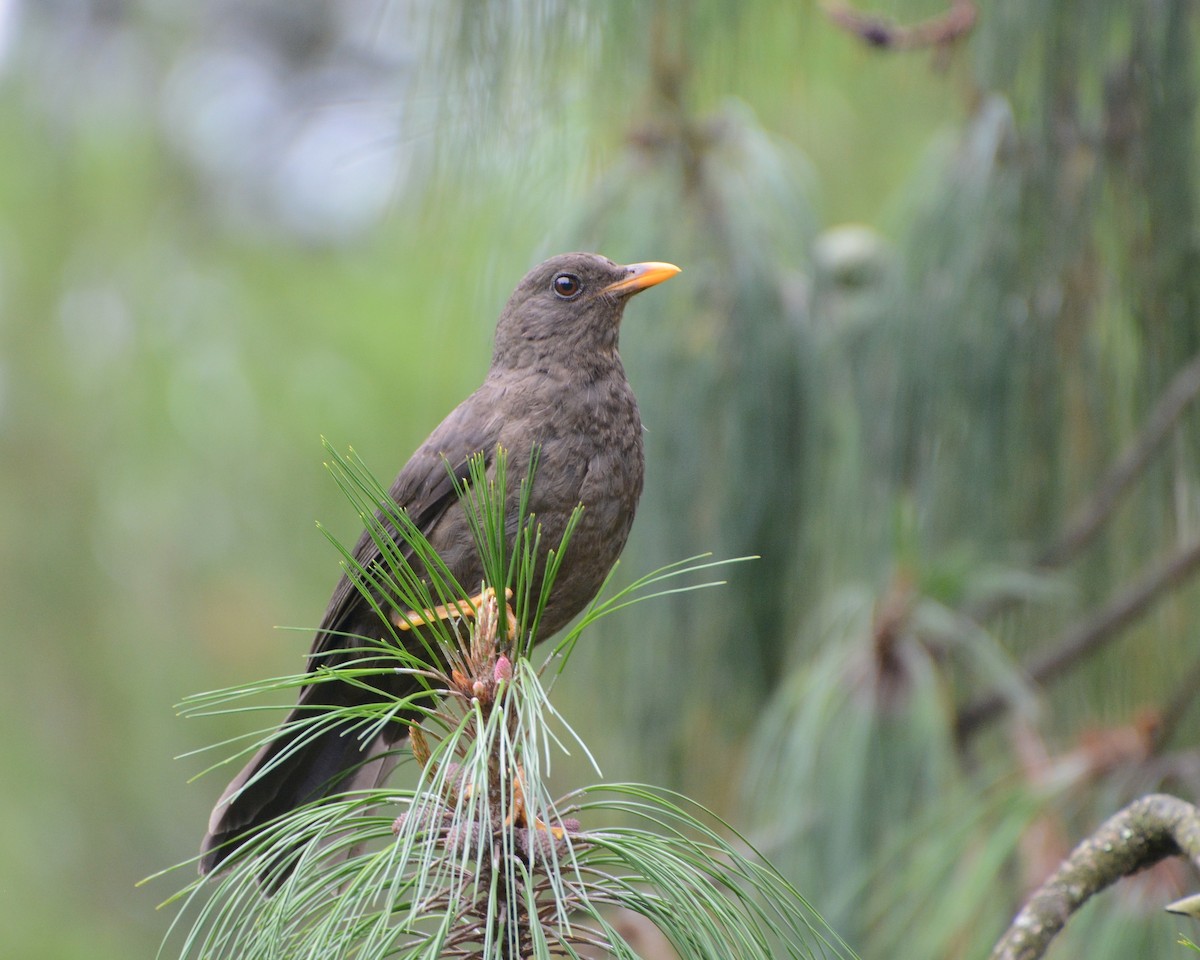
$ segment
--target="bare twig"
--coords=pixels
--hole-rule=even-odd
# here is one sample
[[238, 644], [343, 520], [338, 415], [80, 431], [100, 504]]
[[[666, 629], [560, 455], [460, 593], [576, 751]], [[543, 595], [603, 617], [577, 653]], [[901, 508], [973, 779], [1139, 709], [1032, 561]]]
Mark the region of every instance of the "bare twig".
[[[1093, 494], [1074, 515], [1057, 538], [1039, 557], [1035, 567], [1046, 570], [1061, 566], [1073, 559], [1094, 537], [1114, 511], [1124, 494], [1152, 461], [1189, 405], [1200, 396], [1200, 354], [1176, 373], [1132, 442], [1108, 471]], [[1200, 540], [1179, 551], [1157, 570], [1151, 571], [1090, 618], [1066, 630], [1041, 657], [1027, 666], [1027, 674], [1038, 683], [1053, 678], [1103, 645], [1148, 608], [1161, 593], [1177, 585], [1200, 565]], [[990, 693], [959, 709], [956, 727], [960, 739], [968, 736], [1004, 711], [1008, 703], [1001, 693]], [[973, 620], [988, 620], [1017, 602], [1013, 595], [987, 599], [966, 612]]]
[[[1115, 510], [1123, 496], [1151, 462], [1166, 441], [1183, 413], [1200, 394], [1200, 353], [1173, 377], [1144, 423], [1131, 445], [1126, 448], [1100, 481], [1099, 485], [1083, 505], [1076, 510], [1061, 532], [1034, 562], [1035, 569], [1050, 570], [1064, 566], [1089, 544]], [[1001, 594], [985, 597], [969, 606], [963, 613], [977, 621], [989, 620], [1017, 605], [1021, 598], [1015, 594]]]
[[1187, 408], [1200, 394], [1200, 355], [1197, 355], [1174, 376], [1143, 425], [1137, 437], [1109, 470], [1093, 494], [1074, 515], [1060, 535], [1035, 561], [1038, 567], [1054, 567], [1063, 565], [1088, 544], [1111, 514], [1122, 496], [1143, 471], [1168, 438], [1177, 422]]
[[[1048, 652], [1033, 661], [1026, 670], [1030, 679], [1040, 684], [1053, 679], [1118, 636], [1121, 630], [1139, 617], [1162, 595], [1181, 583], [1200, 566], [1200, 538], [1189, 543], [1156, 568], [1145, 573], [1134, 583], [1089, 617], [1065, 630], [1055, 641], [1048, 645]], [[956, 725], [957, 734], [961, 740], [1005, 710], [1008, 701], [1001, 693], [991, 693], [959, 709]]]
[[951, 0], [949, 8], [942, 14], [908, 26], [899, 25], [881, 17], [862, 13], [843, 3], [826, 3], [825, 13], [833, 23], [859, 38], [869, 45], [880, 49], [907, 50], [931, 47], [945, 47], [961, 39], [971, 31], [977, 19], [977, 8], [972, 0]]
[[1111, 818], [1074, 850], [1055, 872], [1029, 899], [990, 954], [990, 960], [1037, 960], [1043, 956], [1050, 942], [1076, 910], [1092, 896], [1118, 880], [1170, 856], [1183, 855], [1200, 868], [1200, 811], [1189, 803], [1166, 794], [1152, 794], [1135, 801]]

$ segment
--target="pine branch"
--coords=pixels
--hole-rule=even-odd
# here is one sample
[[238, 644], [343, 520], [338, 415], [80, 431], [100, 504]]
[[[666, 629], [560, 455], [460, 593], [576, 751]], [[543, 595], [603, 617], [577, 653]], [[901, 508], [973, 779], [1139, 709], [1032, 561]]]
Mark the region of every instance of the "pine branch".
[[[556, 800], [546, 786], [552, 756], [574, 745], [591, 754], [551, 705], [540, 675], [557, 675], [530, 662], [536, 626], [558, 567], [552, 558], [536, 584], [539, 531], [522, 494], [516, 519], [505, 515], [504, 456], [498, 449], [493, 481], [480, 460], [471, 465], [471, 484], [459, 489], [489, 581], [481, 594], [464, 601], [427, 543], [355, 456], [333, 455], [332, 472], [375, 535], [383, 559], [368, 571], [340, 547], [351, 580], [382, 608], [403, 597], [394, 632], [431, 632], [424, 650], [379, 642], [369, 650], [368, 668], [336, 661], [310, 674], [192, 698], [188, 710], [203, 714], [251, 693], [328, 680], [356, 683], [369, 694], [371, 673], [405, 671], [423, 676], [425, 707], [387, 701], [326, 710], [294, 722], [297, 739], [351, 720], [373, 738], [384, 723], [408, 722], [411, 753], [419, 769], [416, 787], [349, 792], [293, 811], [241, 841], [221, 875], [195, 881], [177, 896], [185, 905], [172, 928], [182, 932], [181, 958], [264, 960], [303, 955], [313, 960], [478, 957], [494, 960], [580, 956], [589, 951], [634, 960], [636, 955], [609, 917], [612, 908], [632, 911], [655, 925], [683, 960], [748, 960], [853, 956], [792, 887], [731, 829], [683, 798], [651, 787], [625, 784], [586, 787]], [[643, 599], [704, 584], [663, 589], [663, 581], [707, 571], [716, 564], [702, 557], [666, 567], [593, 604], [582, 624]], [[432, 584], [415, 575], [392, 540], [396, 535], [420, 559]], [[565, 665], [579, 626], [550, 655]], [[547, 552], [561, 558], [566, 540]]]

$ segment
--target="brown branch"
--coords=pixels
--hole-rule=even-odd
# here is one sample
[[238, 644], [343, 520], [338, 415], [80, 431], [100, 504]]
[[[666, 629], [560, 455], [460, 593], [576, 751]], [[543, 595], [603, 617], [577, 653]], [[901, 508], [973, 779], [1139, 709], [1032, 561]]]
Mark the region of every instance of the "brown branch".
[[862, 13], [842, 3], [827, 3], [824, 8], [826, 14], [833, 23], [875, 48], [893, 50], [906, 50], [934, 47], [944, 48], [966, 36], [974, 27], [977, 17], [977, 8], [972, 0], [951, 0], [949, 8], [942, 14], [908, 26], [900, 25], [881, 17]]
[[[1029, 678], [1039, 684], [1053, 679], [1118, 636], [1121, 630], [1137, 619], [1162, 595], [1180, 584], [1200, 566], [1200, 537], [1179, 550], [1156, 568], [1141, 575], [1138, 580], [1089, 617], [1065, 630], [1049, 647], [1048, 651], [1033, 661], [1027, 668]], [[991, 692], [958, 710], [956, 729], [960, 741], [1008, 708], [1008, 700], [1003, 694]]]
[[1035, 562], [1038, 567], [1054, 567], [1064, 564], [1089, 543], [1114, 510], [1122, 495], [1141, 474], [1154, 456], [1168, 439], [1174, 426], [1187, 408], [1200, 394], [1200, 354], [1175, 375], [1159, 399], [1132, 445], [1126, 449], [1105, 476], [1097, 489], [1066, 525], [1065, 529]]
[[[1200, 353], [1174, 375], [1132, 443], [1107, 472], [1095, 492], [1067, 524], [1064, 530], [1036, 561], [1036, 568], [1049, 569], [1067, 563], [1094, 538], [1130, 487], [1162, 447], [1188, 406], [1200, 396]], [[1038, 683], [1053, 679], [1116, 636], [1120, 630], [1141, 615], [1160, 594], [1178, 585], [1200, 565], [1200, 540], [1182, 549], [1158, 569], [1143, 575], [1141, 579], [1088, 619], [1067, 629], [1050, 645], [1051, 649], [1026, 667], [1027, 676]], [[959, 708], [955, 727], [961, 741], [1006, 710], [1009, 700], [995, 691]], [[1014, 596], [999, 596], [984, 601], [964, 612], [975, 621], [989, 619], [1017, 602]], [[1195, 684], [1188, 682], [1184, 689], [1192, 689]], [[1170, 736], [1170, 725], [1162, 737]]]
[[1166, 794], [1152, 794], [1135, 801], [1104, 823], [1094, 834], [1077, 846], [1055, 872], [1029, 899], [990, 954], [990, 960], [1037, 960], [1043, 956], [1050, 942], [1076, 910], [1092, 896], [1118, 880], [1171, 856], [1183, 855], [1200, 869], [1200, 811], [1189, 803]]
[[[1133, 483], [1144, 471], [1169, 437], [1172, 430], [1189, 405], [1200, 395], [1200, 353], [1176, 374], [1163, 392], [1132, 443], [1109, 469], [1094, 492], [1075, 513], [1049, 547], [1045, 548], [1033, 564], [1036, 570], [1050, 570], [1065, 565], [1087, 546], [1109, 518]], [[962, 612], [971, 619], [978, 621], [989, 620], [1019, 604], [1022, 597], [1014, 594], [994, 594], [976, 601]]]

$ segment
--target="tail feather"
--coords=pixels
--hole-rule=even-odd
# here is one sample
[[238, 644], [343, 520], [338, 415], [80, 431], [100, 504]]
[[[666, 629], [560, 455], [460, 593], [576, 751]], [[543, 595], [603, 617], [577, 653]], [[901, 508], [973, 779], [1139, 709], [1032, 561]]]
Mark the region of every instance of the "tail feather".
[[[298, 807], [347, 790], [371, 788], [384, 782], [398, 761], [381, 735], [365, 746], [350, 723], [329, 728], [303, 744], [296, 741], [305, 734], [282, 732], [271, 743], [264, 745], [226, 789], [211, 814], [208, 831], [201, 845], [200, 873], [205, 875], [219, 869], [224, 861], [266, 824]], [[283, 880], [292, 868], [286, 865], [282, 874], [272, 871], [275, 882]]]

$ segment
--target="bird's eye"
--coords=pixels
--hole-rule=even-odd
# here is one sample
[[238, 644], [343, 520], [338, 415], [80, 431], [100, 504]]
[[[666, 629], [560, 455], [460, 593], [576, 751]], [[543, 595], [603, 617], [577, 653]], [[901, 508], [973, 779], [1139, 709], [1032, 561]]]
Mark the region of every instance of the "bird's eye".
[[552, 289], [558, 297], [569, 300], [574, 298], [582, 291], [582, 282], [576, 275], [565, 273], [560, 273], [552, 280]]

